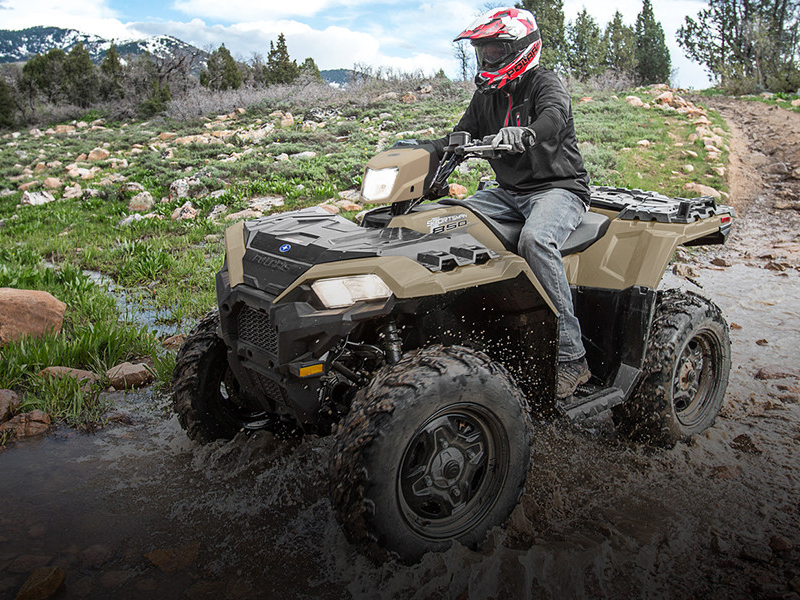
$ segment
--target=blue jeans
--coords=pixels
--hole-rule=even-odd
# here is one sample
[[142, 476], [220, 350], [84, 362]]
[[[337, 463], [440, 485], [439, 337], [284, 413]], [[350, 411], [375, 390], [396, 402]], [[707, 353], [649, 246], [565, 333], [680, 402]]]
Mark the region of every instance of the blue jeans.
[[525, 221], [521, 234], [518, 247], [519, 253], [527, 262], [559, 312], [559, 334], [558, 361], [576, 360], [584, 356], [585, 351], [581, 338], [580, 325], [574, 314], [571, 292], [563, 265], [560, 249], [570, 234], [580, 223], [587, 209], [585, 204], [575, 193], [562, 189], [552, 189], [536, 193], [513, 192], [498, 187], [479, 191], [468, 199], [469, 203], [485, 215], [498, 221]]

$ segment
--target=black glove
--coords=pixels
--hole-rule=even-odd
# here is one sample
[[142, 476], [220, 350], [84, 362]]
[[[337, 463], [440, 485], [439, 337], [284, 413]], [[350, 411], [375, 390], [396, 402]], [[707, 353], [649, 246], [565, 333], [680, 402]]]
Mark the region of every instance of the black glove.
[[491, 143], [494, 148], [501, 144], [507, 144], [511, 146], [510, 153], [521, 153], [531, 147], [535, 144], [535, 133], [530, 129], [526, 127], [504, 127], [496, 134]]

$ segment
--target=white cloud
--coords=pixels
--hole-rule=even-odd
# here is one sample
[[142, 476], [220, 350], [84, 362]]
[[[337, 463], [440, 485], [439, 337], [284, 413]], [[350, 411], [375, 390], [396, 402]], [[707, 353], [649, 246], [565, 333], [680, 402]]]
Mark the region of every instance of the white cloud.
[[369, 4], [373, 6], [377, 4], [395, 3], [399, 0], [380, 2], [376, 0], [305, 0], [297, 2], [288, 2], [284, 0], [264, 0], [257, 2], [250, 0], [228, 0], [221, 2], [217, 0], [175, 0], [173, 8], [189, 15], [226, 22], [231, 22], [237, 19], [246, 18], [256, 21], [289, 17], [312, 17], [325, 10], [343, 6], [349, 8], [363, 4]]
[[124, 38], [129, 36], [127, 29], [116, 17], [115, 13], [104, 0], [70, 0], [66, 3], [62, 0], [3, 0], [2, 27], [6, 29], [22, 29], [35, 26], [53, 26], [73, 29], [106, 37]]

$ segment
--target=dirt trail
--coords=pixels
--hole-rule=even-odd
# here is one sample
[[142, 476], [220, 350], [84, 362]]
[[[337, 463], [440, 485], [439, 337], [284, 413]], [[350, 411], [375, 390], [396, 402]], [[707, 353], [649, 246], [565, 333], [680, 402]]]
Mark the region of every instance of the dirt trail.
[[665, 283], [701, 293], [719, 303], [731, 324], [733, 367], [725, 406], [715, 426], [697, 439], [664, 452], [643, 448], [619, 439], [607, 417], [577, 428], [563, 423], [539, 423], [526, 494], [505, 531], [496, 530], [480, 553], [459, 546], [409, 567], [393, 562], [377, 567], [348, 544], [335, 522], [327, 496], [326, 467], [331, 441], [310, 438], [288, 446], [263, 433], [202, 447], [190, 443], [158, 398], [142, 395], [116, 396], [118, 421], [93, 437], [62, 429], [54, 436], [8, 448], [0, 457], [0, 598], [13, 598], [31, 570], [42, 565], [57, 565], [67, 573], [65, 598], [495, 598], [751, 598], [800, 600], [800, 361], [797, 356], [800, 327], [800, 213], [796, 208], [800, 181], [791, 175], [800, 164], [800, 115], [754, 103], [712, 101], [733, 126], [731, 192], [739, 214], [730, 244], [686, 254], [691, 281], [670, 274]]

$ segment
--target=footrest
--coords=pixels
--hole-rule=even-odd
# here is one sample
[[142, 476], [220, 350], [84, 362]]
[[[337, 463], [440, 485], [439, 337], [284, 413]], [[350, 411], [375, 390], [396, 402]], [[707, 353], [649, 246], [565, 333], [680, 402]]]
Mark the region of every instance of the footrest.
[[623, 392], [619, 388], [611, 387], [602, 390], [587, 396], [576, 397], [574, 396], [570, 398], [568, 403], [557, 401], [557, 407], [560, 413], [575, 422], [579, 422], [585, 419], [599, 414], [623, 402], [625, 399]]

